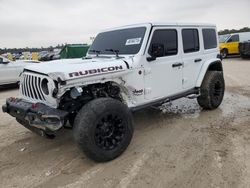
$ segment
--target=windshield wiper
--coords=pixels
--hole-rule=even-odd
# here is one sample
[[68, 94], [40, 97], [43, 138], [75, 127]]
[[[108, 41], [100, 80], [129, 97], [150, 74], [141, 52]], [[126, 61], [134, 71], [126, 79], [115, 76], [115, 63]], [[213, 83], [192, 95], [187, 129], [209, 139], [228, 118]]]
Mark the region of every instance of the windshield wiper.
[[115, 57], [119, 58], [119, 50], [109, 49], [104, 50], [107, 51], [112, 52], [117, 56]]
[[102, 51], [96, 50], [89, 50], [89, 52], [92, 52], [96, 54], [96, 57], [98, 57], [101, 52]]

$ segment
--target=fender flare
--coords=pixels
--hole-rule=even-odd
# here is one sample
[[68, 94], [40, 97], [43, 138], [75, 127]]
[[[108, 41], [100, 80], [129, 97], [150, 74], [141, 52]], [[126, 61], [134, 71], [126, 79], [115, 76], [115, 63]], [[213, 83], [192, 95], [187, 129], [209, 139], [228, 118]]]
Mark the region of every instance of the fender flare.
[[210, 60], [205, 62], [202, 67], [200, 73], [196, 82], [196, 87], [199, 88], [200, 88], [204, 78], [208, 70], [215, 71], [223, 71], [222, 61], [220, 59], [216, 58]]

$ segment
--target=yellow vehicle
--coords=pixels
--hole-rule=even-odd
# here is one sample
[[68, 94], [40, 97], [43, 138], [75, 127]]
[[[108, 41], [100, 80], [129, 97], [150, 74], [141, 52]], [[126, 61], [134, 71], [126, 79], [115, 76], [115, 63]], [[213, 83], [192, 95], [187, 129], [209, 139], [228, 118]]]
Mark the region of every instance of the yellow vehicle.
[[237, 33], [224, 35], [220, 35], [219, 38], [220, 46], [220, 50], [222, 58], [226, 58], [228, 55], [239, 54], [239, 42], [241, 42], [245, 41], [250, 40], [250, 32], [244, 32], [240, 33]]

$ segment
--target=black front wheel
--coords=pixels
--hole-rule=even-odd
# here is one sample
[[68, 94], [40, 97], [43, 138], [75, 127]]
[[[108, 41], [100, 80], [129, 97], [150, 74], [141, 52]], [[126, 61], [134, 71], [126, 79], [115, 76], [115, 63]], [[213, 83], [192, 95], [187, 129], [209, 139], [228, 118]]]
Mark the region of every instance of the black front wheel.
[[73, 126], [74, 137], [76, 141], [80, 147], [88, 157], [94, 160], [99, 162], [108, 161], [114, 159], [119, 156], [125, 151], [129, 144], [132, 138], [133, 132], [133, 125], [132, 116], [127, 106], [117, 100], [110, 98], [100, 98], [89, 102], [84, 106], [82, 108], [77, 115], [74, 122], [74, 128]]

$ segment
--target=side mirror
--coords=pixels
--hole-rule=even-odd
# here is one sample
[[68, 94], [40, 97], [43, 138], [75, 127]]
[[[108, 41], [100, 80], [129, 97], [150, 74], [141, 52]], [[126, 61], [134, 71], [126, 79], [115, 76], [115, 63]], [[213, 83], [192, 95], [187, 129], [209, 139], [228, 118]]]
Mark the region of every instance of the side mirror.
[[164, 44], [160, 44], [156, 43], [151, 45], [149, 54], [152, 56], [147, 58], [148, 61], [152, 61], [156, 60], [157, 57], [161, 57], [164, 56], [165, 51], [164, 48]]
[[156, 57], [151, 56], [146, 58], [148, 60], [146, 61], [150, 61], [148, 62], [156, 60]]

